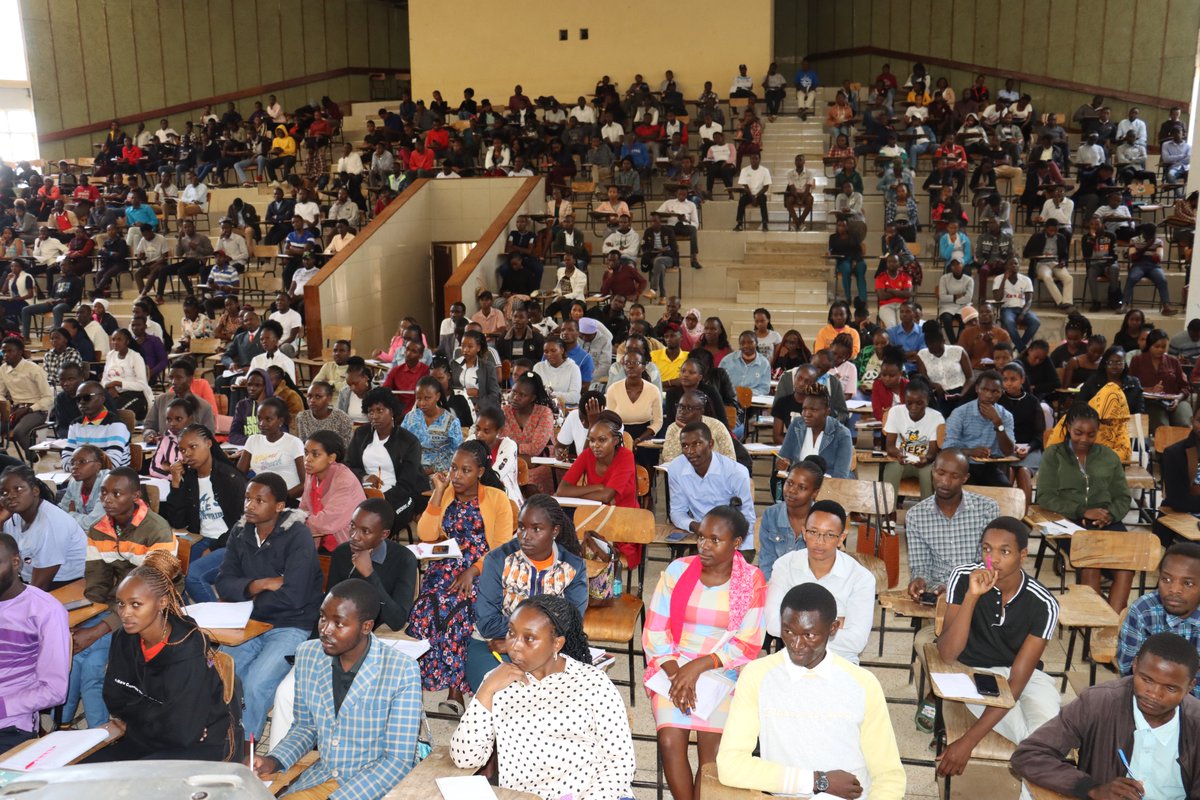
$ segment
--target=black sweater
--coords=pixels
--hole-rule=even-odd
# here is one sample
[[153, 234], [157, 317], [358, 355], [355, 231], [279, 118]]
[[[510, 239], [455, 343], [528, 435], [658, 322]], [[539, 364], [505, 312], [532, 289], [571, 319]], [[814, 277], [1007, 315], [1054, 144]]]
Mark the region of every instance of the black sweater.
[[404, 631], [414, 600], [418, 565], [416, 557], [408, 548], [385, 539], [386, 554], [383, 562], [375, 564], [372, 574], [364, 578], [353, 566], [350, 546], [348, 542], [340, 544], [332, 553], [327, 589], [348, 578], [361, 578], [372, 584], [379, 592], [382, 608], [376, 624], [385, 624], [395, 632]]
[[[230, 463], [214, 459], [211, 472], [212, 486], [216, 501], [221, 508], [227, 531], [217, 539], [213, 549], [218, 549], [225, 546], [229, 537], [229, 532], [233, 530], [242, 516], [247, 482], [245, 476]], [[173, 529], [185, 529], [191, 533], [200, 533], [198, 477], [194, 469], [185, 468], [179, 487], [172, 490], [168, 496], [161, 502], [159, 512], [170, 524]]]
[[[257, 543], [255, 526], [241, 521], [231, 533], [226, 545], [226, 554], [216, 581], [216, 588], [222, 600], [235, 602], [253, 599], [254, 607], [251, 618], [278, 627], [288, 627], [311, 631], [316, 621], [323, 596], [324, 577], [320, 568], [311, 532], [304, 522], [306, 518], [303, 512], [294, 509], [284, 511], [277, 520], [276, 526], [261, 547]], [[284, 576], [283, 585], [277, 591], [263, 591], [252, 599], [246, 590], [253, 580]]]
[[1166, 448], [1163, 452], [1162, 461], [1162, 472], [1165, 497], [1163, 503], [1176, 512], [1193, 513], [1200, 513], [1200, 494], [1192, 494], [1190, 490], [1195, 476], [1189, 468], [1188, 450], [1200, 446], [1195, 434], [1190, 434], [1187, 438]]
[[140, 751], [153, 752], [184, 749], [227, 741], [240, 716], [240, 702], [225, 703], [221, 678], [205, 653], [202, 637], [191, 620], [171, 615], [169, 619], [171, 630], [167, 645], [149, 662], [144, 659], [139, 635], [132, 635], [119, 628], [113, 633], [109, 660], [103, 686], [103, 699], [111, 714], [127, 723], [125, 738]]

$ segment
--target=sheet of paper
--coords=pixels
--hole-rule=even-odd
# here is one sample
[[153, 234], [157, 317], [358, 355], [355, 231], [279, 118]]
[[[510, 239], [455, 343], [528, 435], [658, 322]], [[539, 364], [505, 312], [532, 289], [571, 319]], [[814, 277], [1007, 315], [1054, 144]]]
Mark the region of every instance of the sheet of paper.
[[38, 477], [44, 480], [47, 480], [60, 485], [68, 482], [71, 478], [71, 472], [56, 471], [43, 473], [38, 474]]
[[770, 395], [757, 395], [752, 395], [751, 404], [757, 406], [771, 407], [773, 405], [775, 398]]
[[932, 681], [936, 684], [943, 697], [952, 697], [958, 699], [983, 700], [982, 695], [976, 690], [971, 676], [961, 673], [941, 673], [935, 672], [930, 674]]
[[598, 501], [582, 498], [578, 498], [555, 496], [555, 498], [561, 506], [566, 507], [599, 506], [603, 504]]
[[543, 456], [538, 456], [536, 457], [532, 457], [530, 460], [533, 465], [545, 465], [565, 469], [571, 466], [570, 462], [565, 462], [553, 457]]
[[[702, 674], [696, 683], [696, 707], [692, 709], [692, 715], [707, 720], [733, 690], [734, 682], [711, 671]], [[646, 684], [647, 688], [665, 697], [669, 696], [671, 683], [666, 673], [659, 670]]]
[[444, 800], [495, 800], [496, 796], [492, 787], [484, 776], [478, 775], [456, 777], [443, 777], [435, 779], [437, 786]]
[[191, 617], [199, 627], [211, 629], [215, 628], [244, 629], [249, 621], [253, 608], [253, 600], [235, 603], [219, 602], [206, 602], [184, 606], [184, 612]]
[[383, 644], [395, 649], [414, 659], [418, 659], [431, 649], [429, 641], [424, 639], [420, 640], [413, 640], [386, 638], [380, 637], [379, 641]]
[[744, 444], [746, 451], [751, 454], [761, 454], [774, 453], [778, 452], [778, 446], [760, 442], [749, 442]]
[[[425, 542], [409, 545], [408, 547], [416, 556], [420, 560], [432, 560], [454, 558], [462, 558], [462, 553], [457, 540], [448, 539], [444, 541], [431, 543]], [[434, 552], [434, 548], [447, 547], [446, 552]]]
[[25, 771], [60, 768], [66, 766], [79, 757], [108, 738], [108, 732], [100, 727], [95, 729], [56, 731], [36, 740], [16, 754], [0, 762], [0, 769], [11, 769]]
[[589, 652], [593, 665], [602, 669], [606, 669], [616, 662], [615, 656], [610, 655], [602, 648], [589, 647]]
[[1066, 519], [1056, 521], [1043, 523], [1042, 526], [1044, 532], [1054, 535], [1072, 535], [1073, 533], [1082, 531], [1085, 529]]
[[31, 446], [30, 450], [35, 451], [63, 450], [68, 444], [68, 439], [50, 439]]
[[846, 403], [848, 411], [852, 413], [861, 412], [872, 411], [872, 405], [870, 401], [864, 400], [847, 400]]

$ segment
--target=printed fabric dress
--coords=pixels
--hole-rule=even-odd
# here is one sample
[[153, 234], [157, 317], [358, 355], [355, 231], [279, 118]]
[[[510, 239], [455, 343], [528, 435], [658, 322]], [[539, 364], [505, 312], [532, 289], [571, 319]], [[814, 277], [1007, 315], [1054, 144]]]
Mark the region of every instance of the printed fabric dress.
[[463, 554], [463, 558], [431, 560], [427, 564], [418, 595], [409, 617], [408, 633], [415, 638], [429, 640], [431, 649], [420, 661], [423, 690], [456, 689], [470, 691], [465, 675], [466, 650], [475, 625], [474, 604], [478, 590], [478, 579], [473, 586], [470, 596], [462, 599], [450, 588], [455, 579], [470, 566], [482, 560], [489, 550], [484, 529], [484, 523], [478, 499], [467, 501], [455, 500], [444, 511], [442, 529], [448, 538], [456, 540]]
[[445, 411], [431, 424], [427, 423], [424, 413], [420, 409], [414, 408], [404, 416], [402, 426], [418, 439], [422, 447], [422, 468], [444, 472], [449, 469], [455, 452], [463, 441], [462, 427], [458, 418], [451, 412]]
[[[712, 671], [736, 682], [741, 667], [758, 657], [765, 634], [764, 609], [767, 583], [759, 569], [746, 563], [740, 554], [735, 554], [734, 570], [729, 581], [719, 586], [708, 587], [696, 578], [698, 556], [676, 559], [663, 571], [646, 614], [643, 635], [643, 644], [648, 664], [646, 674], [647, 680], [667, 661], [678, 660], [680, 664], [715, 652], [725, 668]], [[707, 720], [683, 713], [666, 696], [651, 692], [650, 696], [657, 730], [667, 727], [719, 733], [723, 731], [732, 698], [732, 691]], [[673, 597], [676, 586], [692, 586], [687, 596]], [[731, 615], [740, 615], [740, 622], [730, 631]]]

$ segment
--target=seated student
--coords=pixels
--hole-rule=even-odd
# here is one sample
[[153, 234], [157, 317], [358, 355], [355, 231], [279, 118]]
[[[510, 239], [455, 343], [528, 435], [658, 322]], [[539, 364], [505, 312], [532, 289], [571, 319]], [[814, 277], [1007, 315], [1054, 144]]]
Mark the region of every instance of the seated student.
[[278, 475], [284, 480], [289, 499], [298, 499], [303, 492], [304, 456], [304, 445], [298, 438], [284, 431], [289, 419], [289, 413], [283, 401], [275, 396], [263, 401], [257, 412], [259, 432], [248, 437], [241, 452], [237, 466], [244, 475], [272, 473]]
[[[627, 712], [618, 690], [603, 672], [590, 664], [588, 645], [579, 608], [565, 597], [542, 594], [521, 601], [507, 622], [506, 641], [510, 663], [497, 666], [483, 682], [451, 737], [450, 750], [456, 767], [476, 769], [486, 763], [494, 749], [498, 757], [499, 782], [504, 787], [546, 797], [573, 797], [603, 800], [631, 797], [635, 759]], [[563, 726], [563, 709], [572, 709], [572, 724]]]
[[[563, 497], [574, 497], [594, 500], [604, 504], [628, 508], [638, 508], [636, 465], [633, 450], [624, 446], [621, 419], [612, 411], [605, 410], [597, 414], [588, 435], [588, 445], [566, 472], [558, 486], [557, 495]], [[642, 547], [632, 543], [616, 543], [615, 547], [621, 553], [627, 566], [634, 569], [641, 563]]]
[[905, 403], [895, 404], [888, 410], [884, 426], [886, 453], [894, 460], [884, 465], [883, 480], [891, 484], [898, 495], [901, 479], [916, 476], [920, 485], [920, 499], [924, 500], [933, 494], [933, 463], [939, 450], [939, 442], [945, 433], [945, 418], [937, 410], [930, 408], [931, 388], [921, 375], [908, 382], [904, 391]]
[[[713, 451], [712, 437], [706, 425], [701, 422], [694, 422], [684, 427], [680, 434], [681, 455], [667, 465], [670, 499], [669, 520], [678, 529], [698, 534], [703, 517], [712, 509], [719, 506], [734, 506], [753, 529], [754, 522], [753, 491], [748, 471], [735, 461]], [[752, 540], [746, 543], [745, 549], [752, 549]]]
[[684, 390], [675, 405], [675, 414], [673, 422], [666, 427], [663, 433], [664, 441], [659, 463], [668, 464], [681, 454], [680, 438], [682, 430], [688, 425], [694, 422], [702, 423], [708, 428], [712, 437], [714, 451], [730, 459], [738, 460], [735, 443], [725, 420], [719, 420], [706, 414], [710, 404], [708, 397], [704, 392], [698, 389]]
[[721, 359], [719, 366], [728, 373], [733, 386], [749, 388], [753, 394], [766, 395], [770, 394], [770, 380], [771, 374], [770, 361], [758, 351], [758, 341], [753, 331], [743, 331], [738, 338], [739, 352], [729, 354]]
[[312, 381], [326, 381], [334, 387], [334, 391], [340, 391], [344, 386], [348, 360], [351, 356], [352, 350], [351, 341], [342, 339], [334, 342], [332, 350], [333, 360], [325, 362]]
[[[882, 687], [872, 673], [841, 658], [831, 647], [841, 633], [837, 601], [827, 588], [809, 582], [793, 587], [784, 595], [777, 610], [785, 650], [747, 664], [739, 678], [716, 760], [723, 785], [789, 795], [837, 797], [868, 797], [872, 800], [898, 800], [905, 795], [906, 779]], [[820, 731], [820, 736], [796, 736], [800, 730]]]
[[244, 445], [248, 438], [259, 433], [258, 418], [259, 404], [275, 394], [266, 369], [254, 369], [246, 374], [243, 385], [247, 396], [235, 404], [228, 442], [235, 445]]
[[76, 398], [82, 417], [78, 422], [74, 422], [68, 427], [67, 441], [62, 450], [60, 464], [65, 470], [77, 448], [85, 444], [90, 444], [102, 449], [114, 466], [128, 466], [130, 459], [130, 430], [117, 416], [106, 408], [107, 393], [99, 382], [87, 381], [78, 387]]
[[36, 587], [26, 585], [21, 576], [24, 561], [16, 540], [9, 533], [0, 533], [0, 618], [4, 619], [6, 645], [3, 670], [0, 674], [0, 696], [4, 697], [3, 709], [0, 713], [0, 750], [7, 750], [38, 735], [40, 710], [62, 704], [67, 692], [71, 653], [71, 637], [66, 609], [58, 599]]
[[774, 566], [783, 556], [806, 548], [804, 533], [809, 512], [823, 483], [826, 466], [824, 460], [818, 455], [811, 455], [789, 466], [782, 488], [782, 500], [767, 508], [762, 514], [759, 532], [759, 552], [757, 565], [767, 580], [771, 579]]
[[[707, 511], [696, 527], [700, 555], [676, 559], [663, 570], [646, 612], [642, 641], [647, 663], [644, 681], [648, 681], [661, 670], [671, 682], [670, 696], [655, 693], [650, 696], [666, 780], [674, 797], [693, 797], [697, 785], [687, 755], [690, 732], [696, 732], [700, 764], [713, 761], [731, 704], [728, 694], [706, 720], [692, 714], [696, 681], [707, 671], [734, 682], [743, 666], [757, 658], [764, 638], [763, 619], [766, 583], [760, 571], [746, 562], [740, 552], [754, 524], [746, 520], [743, 510], [722, 503]], [[686, 441], [707, 430], [690, 426], [685, 432], [685, 457], [689, 451]], [[676, 491], [672, 484], [672, 502]]]
[[398, 784], [416, 763], [422, 714], [418, 664], [400, 651], [382, 644], [372, 633], [381, 605], [376, 588], [359, 578], [338, 582], [320, 603], [317, 627], [320, 639], [297, 643], [295, 663], [295, 718], [285, 738], [271, 749], [270, 755], [254, 758], [254, 769], [260, 777], [286, 770], [315, 748], [321, 753], [317, 762], [303, 773], [289, 793], [296, 798], [362, 797], [378, 799]]
[[173, 555], [177, 548], [176, 539], [168, 523], [143, 501], [138, 476], [133, 470], [125, 467], [112, 470], [101, 485], [101, 500], [106, 514], [87, 531], [87, 554], [84, 597], [93, 602], [107, 603], [109, 612], [76, 627], [72, 632], [72, 666], [68, 695], [63, 711], [63, 720], [73, 720], [82, 695], [88, 727], [98, 727], [108, 720], [109, 715], [103, 697], [103, 684], [112, 636], [108, 635], [122, 625], [117, 613], [116, 590], [120, 582], [152, 552], [161, 550]]
[[792, 462], [801, 460], [808, 455], [818, 454], [825, 460], [829, 476], [837, 478], [851, 478], [850, 465], [853, 447], [850, 431], [829, 413], [829, 395], [823, 386], [815, 385], [806, 390], [800, 416], [791, 421], [778, 455], [779, 469], [786, 469]]
[[86, 758], [82, 764], [147, 759], [218, 761], [240, 761], [243, 751], [240, 696], [227, 703], [222, 678], [213, 660], [215, 651], [206, 635], [184, 611], [176, 585], [183, 569], [177, 559], [167, 552], [151, 552], [142, 564], [130, 571], [117, 587], [116, 604], [122, 627], [113, 633], [103, 691], [104, 700], [113, 717], [102, 726], [121, 739]]
[[1200, 662], [1195, 645], [1172, 633], [1160, 632], [1145, 639], [1131, 665], [1133, 676], [1092, 686], [1021, 742], [1011, 760], [1013, 771], [1030, 784], [1068, 796], [1133, 800], [1144, 797], [1177, 800], [1200, 795], [1200, 765], [1194, 743], [1200, 735], [1200, 701], [1194, 696], [1196, 671]]
[[811, 505], [803, 534], [806, 547], [784, 554], [775, 562], [768, 588], [765, 613], [767, 634], [781, 637], [780, 603], [794, 586], [811, 583], [819, 584], [834, 595], [836, 601], [837, 635], [829, 644], [833, 653], [856, 665], [871, 633], [875, 604], [876, 581], [873, 574], [842, 549], [847, 535], [845, 509], [832, 500], [818, 500]]
[[68, 513], [85, 531], [103, 516], [104, 510], [100, 498], [100, 488], [112, 465], [103, 451], [91, 445], [84, 445], [76, 450], [68, 467], [71, 476], [58, 503], [59, 507]]
[[304, 440], [319, 430], [329, 430], [345, 443], [349, 444], [353, 431], [353, 424], [346, 412], [333, 407], [335, 392], [333, 385], [325, 381], [314, 381], [309, 385], [307, 393], [308, 408], [293, 417], [293, 426], [297, 437]]
[[311, 633], [320, 606], [323, 577], [302, 511], [285, 509], [288, 492], [281, 476], [266, 472], [250, 479], [245, 493], [244, 518], [230, 533], [216, 581], [217, 595], [225, 602], [253, 601], [252, 619], [272, 625], [271, 630], [242, 644], [222, 649], [232, 657], [244, 691], [244, 736], [259, 738], [276, 689], [288, 670], [287, 658]]
[[[418, 561], [411, 550], [389, 539], [395, 514], [383, 498], [368, 498], [358, 505], [352, 518], [349, 540], [339, 545], [331, 557], [330, 582], [335, 584], [343, 576], [364, 580], [376, 588], [381, 609], [374, 620], [376, 633], [383, 638], [393, 638], [405, 628], [413, 602], [417, 579]], [[294, 668], [277, 689], [272, 710], [269, 747], [273, 750], [285, 737], [292, 726], [296, 685]]]
[[197, 402], [193, 416], [196, 423], [203, 425], [211, 430], [215, 429], [214, 407], [208, 402], [192, 391], [195, 380], [195, 362], [189, 357], [181, 357], [172, 362], [168, 374], [170, 385], [168, 390], [157, 396], [148, 411], [144, 423], [143, 441], [149, 444], [154, 444], [159, 436], [166, 428], [166, 410], [169, 403], [176, 399], [194, 397]]
[[330, 553], [339, 545], [349, 540], [351, 520], [353, 512], [366, 498], [361, 481], [345, 463], [346, 443], [331, 431], [323, 430], [314, 433], [305, 441], [303, 461], [305, 470], [304, 487], [299, 507], [308, 515], [307, 523], [314, 538], [314, 543], [321, 552]]
[[404, 527], [425, 508], [426, 499], [423, 494], [431, 484], [421, 465], [421, 446], [416, 437], [398, 425], [396, 400], [389, 390], [376, 388], [367, 392], [362, 404], [369, 423], [356, 428], [347, 450], [346, 465], [367, 485], [382, 492], [396, 512], [395, 526], [397, 530]]
[[[1062, 515], [1088, 530], [1127, 530], [1121, 520], [1130, 511], [1132, 497], [1120, 458], [1115, 452], [1096, 441], [1100, 420], [1097, 411], [1085, 403], [1076, 403], [1066, 414], [1064, 428], [1067, 438], [1046, 448], [1038, 473], [1037, 502], [1040, 507]], [[1118, 613], [1125, 608], [1132, 585], [1132, 570], [1112, 570], [1108, 601]], [[1101, 570], [1097, 568], [1080, 568], [1078, 574], [1079, 581], [1101, 594]]]
[[25, 464], [7, 467], [0, 475], [0, 530], [14, 537], [22, 553], [21, 579], [26, 583], [46, 592], [82, 578], [85, 571], [86, 539], [82, 528], [70, 515], [55, 504], [54, 492]]
[[177, 398], [172, 400], [167, 409], [166, 418], [166, 429], [163, 435], [157, 439], [157, 444], [151, 457], [147, 472], [152, 478], [170, 479], [172, 465], [179, 462], [179, 437], [183, 429], [194, 423], [194, 413], [199, 403], [193, 395], [186, 398]]
[[104, 360], [105, 364], [100, 382], [105, 389], [115, 400], [118, 408], [132, 410], [137, 418], [143, 419], [153, 397], [148, 377], [146, 363], [142, 356], [134, 347], [133, 335], [127, 329], [120, 329], [111, 335], [111, 348]]
[[[1013, 420], [1011, 413], [999, 403], [1002, 387], [1001, 377], [996, 371], [988, 369], [978, 374], [975, 385], [977, 399], [961, 405], [947, 419], [943, 448], [962, 449], [970, 459], [984, 459], [1010, 455], [1014, 453]], [[1006, 471], [998, 463], [973, 460], [970, 465], [970, 482], [977, 485], [992, 486], [1010, 486]]]
[[467, 648], [475, 622], [472, 602], [477, 598], [476, 580], [482, 571], [482, 560], [489, 550], [498, 548], [512, 537], [514, 526], [511, 504], [490, 467], [485, 446], [477, 441], [468, 441], [457, 449], [448, 475], [434, 472], [432, 495], [418, 525], [418, 535], [422, 541], [442, 541], [454, 539], [463, 556], [430, 561], [425, 569], [410, 619], [408, 633], [414, 637], [429, 639], [432, 652], [421, 660], [422, 684], [426, 690], [448, 689], [447, 699], [439, 704], [439, 709], [458, 714], [462, 713], [463, 693], [468, 687], [465, 674]]
[[455, 451], [463, 441], [462, 427], [456, 415], [443, 407], [443, 389], [436, 379], [427, 376], [418, 380], [414, 406], [403, 418], [402, 427], [417, 438], [421, 446], [422, 466], [427, 475], [448, 470]]
[[1060, 606], [1052, 593], [1021, 569], [1027, 554], [1029, 528], [1015, 518], [1001, 516], [987, 523], [980, 544], [982, 562], [962, 564], [953, 570], [945, 590], [948, 602], [942, 631], [937, 641], [939, 656], [949, 664], [957, 661], [976, 670], [1006, 676], [1016, 703], [1010, 710], [967, 703], [967, 707], [978, 719], [967, 732], [943, 751], [937, 771], [938, 775], [961, 775], [975, 746], [992, 730], [1017, 745], [1059, 711], [1060, 698], [1055, 681], [1039, 668], [1046, 644], [1054, 635]]
[[282, 326], [275, 320], [268, 319], [262, 323], [258, 330], [258, 339], [263, 351], [252, 358], [249, 363], [250, 369], [259, 368], [265, 370], [272, 365], [277, 365], [284, 369], [294, 382], [296, 375], [295, 365], [291, 358], [279, 350], [283, 334]]
[[[1180, 542], [1168, 548], [1159, 566], [1159, 576], [1156, 590], [1140, 597], [1131, 605], [1120, 631], [1116, 656], [1116, 665], [1123, 676], [1131, 674], [1136, 655], [1146, 640], [1155, 634], [1166, 632], [1179, 635], [1188, 641], [1194, 649], [1200, 648], [1200, 547], [1196, 542]], [[1192, 686], [1191, 692], [1200, 699], [1200, 687]]]
[[288, 411], [291, 421], [305, 409], [304, 402], [300, 395], [298, 388], [279, 365], [273, 365], [267, 369], [268, 379], [270, 380], [275, 397], [283, 401]]
[[480, 408], [479, 415], [470, 437], [483, 443], [489, 449], [492, 467], [509, 497], [520, 508], [525, 501], [519, 483], [519, 454], [517, 444], [511, 439], [502, 435], [505, 425], [505, 418], [502, 410], [495, 406], [488, 405]]
[[573, 522], [554, 498], [542, 493], [529, 498], [518, 519], [514, 538], [488, 553], [484, 558], [474, 605], [475, 631], [467, 646], [466, 675], [468, 684], [477, 692], [486, 675], [496, 667], [496, 661], [510, 662], [507, 638], [511, 617], [516, 607], [528, 598], [543, 595], [560, 595], [578, 609], [582, 617], [588, 606], [588, 580], [586, 566]]

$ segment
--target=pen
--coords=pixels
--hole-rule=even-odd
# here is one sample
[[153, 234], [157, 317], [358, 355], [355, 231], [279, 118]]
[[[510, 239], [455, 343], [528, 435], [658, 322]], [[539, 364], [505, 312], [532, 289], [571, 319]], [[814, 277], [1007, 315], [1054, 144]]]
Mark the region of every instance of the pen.
[[495, 651], [491, 651], [492, 655], [496, 659], [498, 663], [503, 663], [501, 656], [496, 652]]
[[1128, 759], [1121, 748], [1117, 748], [1117, 755], [1124, 766], [1128, 777], [1133, 778], [1130, 763]]

